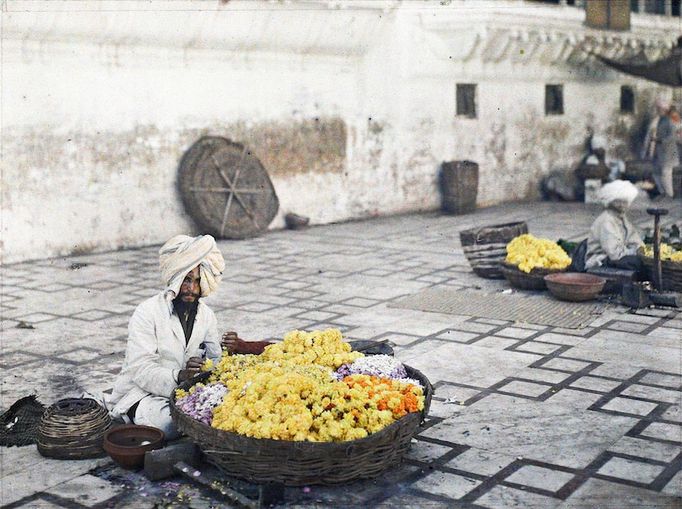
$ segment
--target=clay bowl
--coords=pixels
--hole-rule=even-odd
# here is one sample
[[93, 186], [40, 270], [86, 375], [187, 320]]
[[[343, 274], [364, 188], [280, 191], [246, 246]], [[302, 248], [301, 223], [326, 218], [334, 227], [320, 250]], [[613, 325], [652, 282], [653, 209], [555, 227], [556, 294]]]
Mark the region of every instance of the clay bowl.
[[575, 302], [592, 300], [601, 292], [606, 282], [604, 278], [591, 274], [572, 272], [565, 272], [546, 275], [544, 279], [548, 289], [553, 296], [560, 300], [572, 301]]
[[131, 470], [141, 468], [144, 463], [144, 457], [146, 452], [152, 450], [159, 449], [163, 446], [164, 434], [161, 430], [150, 426], [136, 425], [123, 425], [109, 430], [104, 434], [103, 448], [109, 454], [111, 458], [123, 468]]

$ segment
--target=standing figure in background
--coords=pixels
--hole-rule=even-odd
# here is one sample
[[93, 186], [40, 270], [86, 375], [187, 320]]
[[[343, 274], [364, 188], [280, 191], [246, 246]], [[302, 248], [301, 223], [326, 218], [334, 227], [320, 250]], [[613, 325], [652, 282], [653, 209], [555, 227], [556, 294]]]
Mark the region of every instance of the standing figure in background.
[[672, 123], [674, 136], [677, 146], [677, 152], [679, 161], [679, 165], [682, 166], [682, 121], [679, 110], [673, 105], [670, 109], [669, 114]]
[[617, 180], [603, 186], [599, 193], [600, 200], [606, 209], [593, 223], [588, 240], [586, 263], [586, 268], [605, 266], [630, 270], [641, 271], [641, 261], [636, 253], [643, 242], [637, 229], [629, 220], [626, 213], [638, 193], [637, 186], [627, 181]]
[[653, 177], [659, 194], [673, 197], [674, 193], [672, 176], [673, 168], [679, 161], [673, 123], [670, 117], [671, 104], [668, 100], [660, 97], [655, 102], [657, 116], [652, 121], [646, 135], [644, 146], [644, 158], [652, 161], [654, 166]]

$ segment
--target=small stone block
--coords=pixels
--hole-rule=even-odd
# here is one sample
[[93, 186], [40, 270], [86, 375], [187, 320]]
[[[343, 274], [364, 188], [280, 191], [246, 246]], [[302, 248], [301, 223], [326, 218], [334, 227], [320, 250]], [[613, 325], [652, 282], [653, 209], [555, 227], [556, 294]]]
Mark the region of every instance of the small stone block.
[[144, 472], [147, 478], [153, 481], [164, 479], [175, 475], [174, 466], [178, 462], [182, 461], [191, 465], [198, 465], [200, 461], [200, 453], [198, 448], [194, 443], [187, 441], [182, 441], [177, 443], [169, 445], [161, 449], [149, 451], [145, 453], [144, 466]]

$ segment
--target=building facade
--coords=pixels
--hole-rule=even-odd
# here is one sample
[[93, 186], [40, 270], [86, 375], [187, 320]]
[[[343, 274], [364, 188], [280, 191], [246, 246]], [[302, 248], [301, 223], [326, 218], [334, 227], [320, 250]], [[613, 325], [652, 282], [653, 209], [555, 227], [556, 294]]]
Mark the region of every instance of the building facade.
[[570, 170], [581, 156], [587, 135], [593, 131], [607, 136], [610, 153], [629, 159], [637, 149], [638, 133], [657, 94], [672, 94], [671, 90], [614, 72], [595, 61], [590, 52], [616, 57], [642, 53], [652, 60], [669, 52], [680, 32], [679, 2], [634, 2], [628, 30], [615, 31], [586, 26], [584, 5], [579, 0], [548, 2], [509, 0], [356, 0], [305, 0], [173, 2], [27, 2], [10, 0], [2, 4], [2, 263], [158, 243], [172, 235], [196, 231], [177, 194], [176, 175], [182, 153], [203, 134], [223, 135], [248, 146], [260, 158], [273, 180], [282, 207], [271, 228], [281, 227], [287, 211], [310, 216], [312, 224], [439, 208], [438, 172], [441, 161], [467, 159], [480, 163], [478, 206], [538, 198], [540, 179], [554, 169]]

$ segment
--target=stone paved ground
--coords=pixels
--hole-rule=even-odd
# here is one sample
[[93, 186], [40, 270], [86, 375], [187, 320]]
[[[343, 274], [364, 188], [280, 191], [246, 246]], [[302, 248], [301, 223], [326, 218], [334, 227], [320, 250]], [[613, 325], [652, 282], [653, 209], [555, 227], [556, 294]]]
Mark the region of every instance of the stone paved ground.
[[[616, 508], [682, 507], [682, 352], [681, 345], [682, 315], [669, 310], [651, 309], [635, 314], [614, 306], [584, 329], [565, 329], [458, 315], [420, 312], [389, 307], [396, 300], [434, 286], [501, 290], [506, 283], [479, 279], [470, 272], [458, 241], [458, 231], [470, 226], [527, 219], [532, 233], [553, 238], [583, 238], [597, 210], [580, 204], [535, 203], [495, 207], [464, 216], [413, 215], [318, 227], [299, 232], [274, 232], [253, 240], [219, 243], [228, 263], [223, 286], [209, 300], [222, 330], [236, 330], [249, 339], [278, 337], [294, 328], [338, 327], [351, 339], [390, 339], [399, 358], [422, 370], [437, 387], [430, 418], [414, 443], [406, 463], [378, 480], [344, 488], [289, 491], [290, 499], [302, 506], [317, 506]], [[2, 267], [1, 408], [34, 391], [45, 404], [82, 391], [108, 389], [123, 359], [127, 321], [136, 304], [159, 290], [156, 247], [39, 261]], [[0, 449], [0, 506], [36, 508], [57, 507], [154, 507], [153, 493], [179, 489], [175, 486], [131, 481], [107, 459], [79, 461], [45, 460], [31, 447]], [[640, 225], [650, 223], [639, 202], [635, 216]], [[679, 222], [682, 212], [676, 201], [669, 219]], [[16, 328], [20, 321], [35, 328]]]

